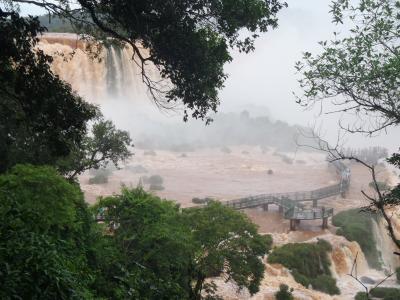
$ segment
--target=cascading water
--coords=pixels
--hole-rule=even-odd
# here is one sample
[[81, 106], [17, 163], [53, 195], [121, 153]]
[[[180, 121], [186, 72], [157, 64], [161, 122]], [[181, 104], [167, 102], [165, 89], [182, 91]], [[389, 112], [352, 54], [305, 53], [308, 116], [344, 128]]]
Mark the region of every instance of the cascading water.
[[385, 224], [384, 218], [379, 218], [373, 222], [373, 232], [376, 243], [377, 248], [381, 256], [381, 262], [384, 268], [387, 272], [391, 272], [400, 266], [400, 262], [397, 256], [393, 254], [394, 251], [398, 251], [395, 246], [388, 234]]
[[[90, 102], [99, 104], [104, 102], [108, 99], [125, 99], [138, 103], [147, 98], [146, 93], [146, 87], [139, 76], [140, 71], [136, 64], [132, 60], [133, 53], [131, 48], [127, 47], [121, 48], [111, 46], [107, 48], [102, 49], [98, 60], [88, 56], [84, 49], [86, 45], [73, 34], [55, 34], [51, 33], [42, 35], [39, 44], [39, 48], [54, 58], [52, 65], [52, 69], [62, 79], [71, 84], [72, 88], [80, 95]], [[151, 76], [155, 76], [154, 72], [152, 72]]]

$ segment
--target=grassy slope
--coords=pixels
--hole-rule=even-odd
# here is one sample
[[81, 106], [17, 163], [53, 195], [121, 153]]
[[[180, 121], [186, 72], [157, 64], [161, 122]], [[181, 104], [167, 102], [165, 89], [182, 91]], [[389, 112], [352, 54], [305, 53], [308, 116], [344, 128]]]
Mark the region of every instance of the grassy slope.
[[333, 217], [332, 222], [334, 226], [340, 227], [336, 233], [343, 236], [350, 241], [356, 241], [360, 246], [363, 251], [366, 258], [370, 267], [377, 269], [381, 269], [380, 255], [376, 247], [376, 242], [372, 233], [373, 231], [373, 218], [370, 214], [358, 211], [360, 209], [354, 209], [345, 211], [339, 213]]
[[268, 263], [279, 263], [291, 270], [295, 280], [306, 287], [310, 285], [315, 289], [332, 295], [335, 294], [339, 294], [340, 292], [336, 285], [336, 280], [331, 276], [330, 267], [330, 262], [328, 254], [332, 249], [330, 244], [324, 240], [319, 240], [318, 243], [313, 244], [307, 243], [295, 243], [287, 244], [275, 249], [268, 257]]

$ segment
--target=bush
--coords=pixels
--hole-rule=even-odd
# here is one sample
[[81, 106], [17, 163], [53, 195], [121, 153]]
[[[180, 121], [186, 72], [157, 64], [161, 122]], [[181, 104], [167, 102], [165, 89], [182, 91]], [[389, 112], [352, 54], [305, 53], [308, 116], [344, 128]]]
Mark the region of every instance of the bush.
[[99, 175], [103, 175], [108, 177], [109, 176], [112, 174], [113, 170], [112, 168], [101, 168], [97, 169], [91, 169], [89, 170], [89, 174], [94, 176]]
[[268, 175], [272, 175], [274, 173], [273, 170], [270, 169], [267, 171]]
[[347, 240], [352, 241], [356, 241], [360, 246], [365, 256], [370, 267], [380, 270], [381, 269], [380, 256], [378, 251], [376, 247], [376, 242], [372, 233], [373, 229], [373, 224], [374, 220], [372, 216], [367, 213], [361, 212], [357, 209], [353, 209], [344, 211], [337, 214], [332, 218], [332, 222], [334, 226], [341, 227], [337, 230], [337, 234], [344, 236]]
[[154, 191], [160, 191], [166, 189], [161, 185], [150, 184], [149, 189], [149, 190]]
[[164, 189], [163, 184], [163, 178], [159, 175], [153, 175], [148, 178], [147, 179], [145, 183], [147, 183], [150, 185], [149, 189], [154, 191], [158, 190], [162, 190]]
[[28, 165], [17, 165], [5, 175], [0, 175], [0, 237], [0, 299], [92, 299], [88, 287], [94, 274], [90, 270], [88, 263], [87, 251], [97, 239], [91, 237], [90, 232], [93, 223], [79, 187], [68, 182], [51, 167], [36, 167]]
[[147, 180], [147, 184], [148, 183], [152, 185], [162, 185], [163, 183], [163, 178], [159, 175], [154, 175], [150, 176]]
[[301, 243], [295, 243], [287, 244], [275, 249], [268, 257], [268, 263], [279, 263], [290, 269], [295, 280], [307, 288], [311, 284], [314, 289], [333, 295], [340, 292], [336, 285], [336, 280], [331, 277], [330, 266], [330, 262], [328, 254], [332, 249], [331, 245], [326, 241], [321, 239], [316, 244]]
[[89, 184], [104, 184], [108, 182], [108, 176], [104, 174], [99, 174], [89, 179]]
[[355, 297], [354, 299], [357, 300], [369, 300], [367, 294], [364, 292], [358, 292]]
[[400, 283], [400, 267], [396, 268], [396, 274], [397, 282]]
[[293, 288], [292, 287], [289, 291], [289, 287], [285, 284], [281, 284], [279, 288], [279, 290], [275, 295], [276, 300], [294, 300], [294, 298], [292, 294], [293, 290]]
[[206, 204], [212, 201], [214, 201], [216, 200], [210, 197], [201, 198], [195, 197], [196, 198], [192, 198], [192, 202], [196, 204]]
[[224, 147], [221, 147], [221, 152], [228, 154], [230, 154], [232, 152], [231, 149], [226, 146], [222, 146]]
[[396, 300], [400, 299], [400, 289], [394, 288], [378, 287], [376, 288], [375, 288], [370, 291], [370, 295], [377, 298], [381, 298], [384, 300]]
[[313, 289], [321, 291], [326, 293], [330, 295], [333, 295], [340, 294], [340, 291], [336, 285], [336, 279], [335, 279], [328, 275], [321, 275], [311, 281], [311, 286], [312, 284]]

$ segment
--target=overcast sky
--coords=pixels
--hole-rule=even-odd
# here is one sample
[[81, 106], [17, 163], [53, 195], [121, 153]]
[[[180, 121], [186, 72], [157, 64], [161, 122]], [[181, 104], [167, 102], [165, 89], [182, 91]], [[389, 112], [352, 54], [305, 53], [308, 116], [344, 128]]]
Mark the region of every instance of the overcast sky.
[[[314, 53], [320, 51], [318, 41], [331, 39], [333, 31], [339, 29], [331, 23], [330, 6], [331, 0], [288, 0], [289, 7], [281, 12], [279, 16], [279, 28], [264, 35], [256, 41], [256, 49], [253, 53], [247, 54], [234, 53], [234, 61], [226, 66], [226, 71], [230, 75], [225, 88], [221, 93], [222, 106], [220, 111], [227, 111], [245, 108], [250, 104], [267, 107], [273, 118], [287, 121], [291, 124], [313, 125], [316, 123], [332, 142], [337, 136], [338, 130], [337, 121], [344, 116], [338, 115], [319, 115], [319, 108], [312, 111], [304, 111], [296, 102], [292, 92], [299, 92], [294, 66], [295, 62], [301, 59], [302, 52], [307, 51]], [[384, 145], [394, 151], [399, 147], [400, 130], [396, 127], [374, 139], [351, 135], [347, 137], [349, 145]]]
[[[318, 41], [330, 39], [335, 28], [331, 21], [329, 10], [330, 0], [287, 0], [289, 7], [281, 11], [279, 15], [279, 27], [275, 30], [262, 35], [256, 42], [256, 50], [249, 54], [233, 53], [234, 60], [226, 66], [226, 72], [230, 75], [220, 95], [222, 104], [219, 111], [224, 112], [247, 109], [253, 112], [261, 112], [268, 111], [273, 118], [287, 121], [291, 124], [312, 125], [317, 123], [332, 141], [337, 135], [337, 120], [342, 116], [338, 115], [334, 116], [319, 115], [319, 111], [305, 111], [296, 103], [292, 93], [298, 91], [294, 65], [301, 57], [303, 50], [315, 53], [319, 51]], [[399, 145], [400, 129], [391, 129], [388, 133], [382, 133], [380, 137], [371, 140], [363, 137], [348, 137], [351, 145], [371, 145], [378, 144], [386, 146], [394, 151]], [[21, 11], [23, 15], [31, 14], [36, 15], [44, 12], [29, 5], [23, 5]]]

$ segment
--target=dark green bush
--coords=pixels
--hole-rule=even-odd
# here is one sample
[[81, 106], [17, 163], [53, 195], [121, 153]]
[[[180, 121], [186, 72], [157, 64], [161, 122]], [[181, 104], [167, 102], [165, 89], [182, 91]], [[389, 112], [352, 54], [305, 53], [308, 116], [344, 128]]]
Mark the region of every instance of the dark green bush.
[[367, 294], [364, 292], [358, 292], [355, 297], [354, 299], [357, 300], [369, 300]]
[[104, 184], [108, 182], [108, 176], [105, 174], [98, 174], [93, 177], [89, 179], [89, 184]]
[[400, 298], [400, 289], [394, 288], [380, 287], [379, 287], [372, 289], [370, 292], [371, 296], [378, 298], [382, 298], [384, 300], [399, 300]]
[[305, 243], [295, 243], [283, 245], [282, 247], [276, 249], [269, 255], [268, 260], [269, 263], [279, 263], [290, 269], [295, 280], [306, 287], [310, 285], [315, 289], [332, 295], [335, 294], [339, 294], [340, 292], [336, 285], [336, 280], [331, 277], [330, 266], [330, 262], [328, 254], [332, 249], [331, 245], [326, 241], [321, 239], [316, 244]]
[[376, 242], [372, 233], [373, 229], [373, 224], [374, 220], [372, 215], [364, 212], [361, 212], [357, 209], [352, 209], [350, 210], [344, 211], [337, 214], [332, 218], [332, 222], [334, 226], [341, 227], [337, 230], [337, 234], [344, 236], [347, 240], [352, 241], [356, 241], [360, 246], [364, 253], [370, 267], [381, 270], [380, 255], [376, 247]]
[[400, 267], [396, 268], [396, 274], [397, 282], [400, 283]]
[[0, 299], [93, 299], [89, 287], [93, 274], [88, 264], [89, 250], [97, 239], [91, 236], [91, 218], [79, 187], [68, 182], [53, 169], [49, 167], [36, 167], [28, 165], [17, 165], [6, 174], [0, 176], [0, 247]]
[[206, 204], [210, 202], [210, 201], [214, 201], [216, 200], [210, 197], [201, 198], [195, 197], [196, 198], [192, 198], [192, 202], [196, 204]]
[[294, 300], [294, 298], [292, 294], [293, 290], [292, 287], [290, 290], [289, 287], [285, 284], [281, 284], [279, 288], [279, 290], [275, 295], [276, 300]]
[[313, 289], [321, 291], [331, 295], [340, 294], [340, 291], [336, 285], [336, 279], [335, 279], [329, 275], [321, 275], [316, 278], [311, 280], [311, 286], [312, 284]]

